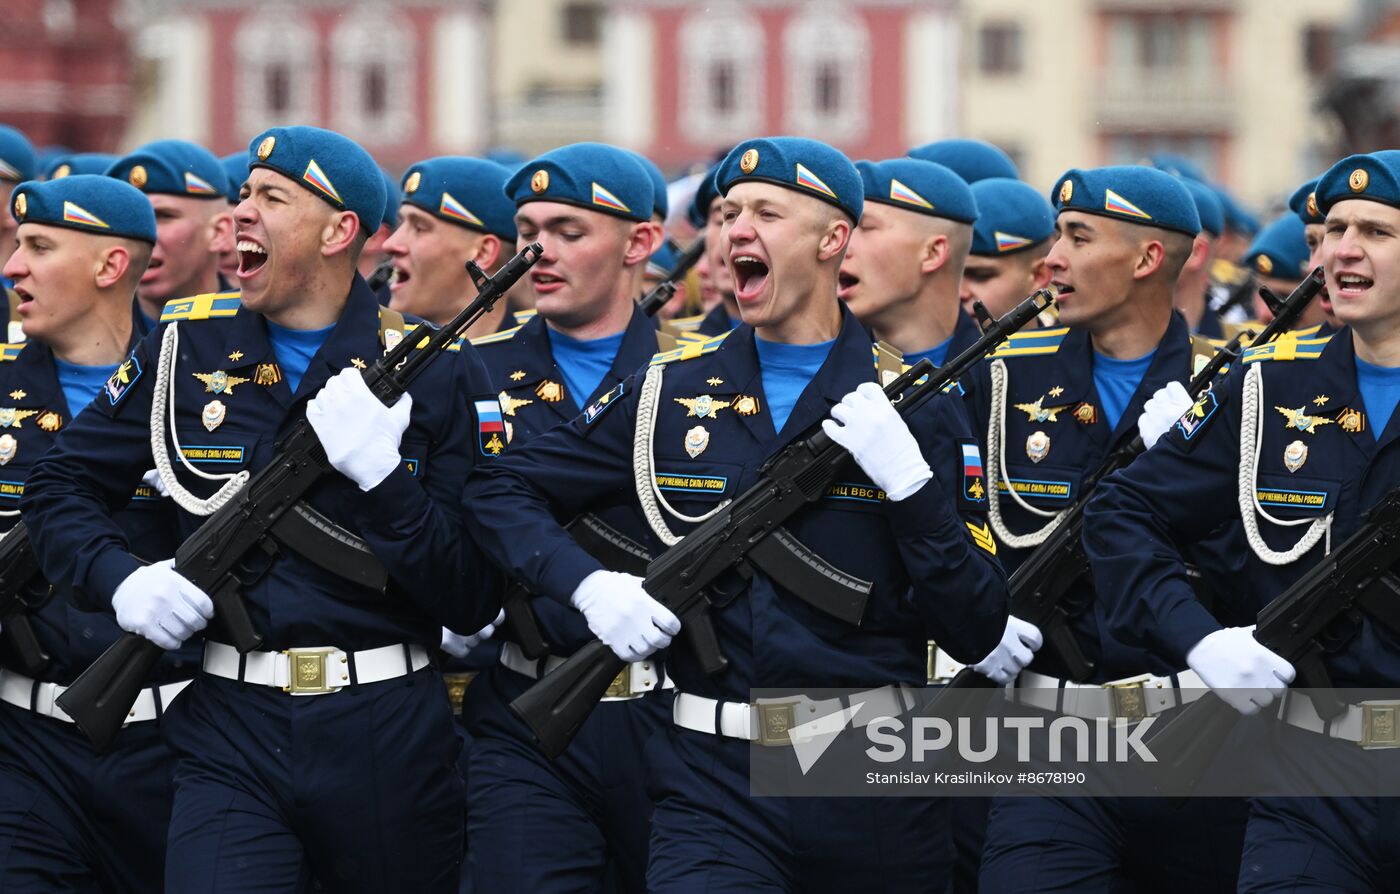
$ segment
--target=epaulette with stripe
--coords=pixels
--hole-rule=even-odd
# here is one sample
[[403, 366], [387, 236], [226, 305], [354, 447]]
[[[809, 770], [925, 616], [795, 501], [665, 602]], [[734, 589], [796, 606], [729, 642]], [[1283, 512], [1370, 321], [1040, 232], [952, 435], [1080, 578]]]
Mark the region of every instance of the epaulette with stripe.
[[727, 332], [702, 341], [696, 341], [685, 344], [676, 349], [658, 353], [651, 358], [649, 365], [655, 366], [693, 359], [711, 353], [717, 349], [729, 333]]
[[1057, 352], [1069, 330], [1068, 326], [1052, 329], [1044, 329], [1027, 332], [1013, 333], [1003, 345], [990, 356], [995, 358], [1042, 355], [1049, 355]]
[[517, 325], [523, 325], [538, 313], [536, 309], [531, 308], [513, 312], [513, 316], [514, 320]]
[[1330, 335], [1316, 338], [1298, 338], [1288, 332], [1268, 343], [1248, 348], [1243, 355], [1242, 362], [1246, 364], [1266, 360], [1284, 361], [1299, 360], [1314, 360], [1320, 356], [1331, 337]]
[[202, 294], [169, 302], [164, 306], [160, 319], [161, 323], [176, 321], [191, 321], [215, 318], [225, 318], [235, 316], [241, 305], [241, 291]]
[[696, 315], [681, 317], [675, 317], [664, 322], [664, 325], [672, 329], [676, 334], [695, 332], [703, 322], [705, 318], [705, 314], [696, 314]]
[[490, 334], [471, 339], [470, 342], [473, 346], [478, 346], [509, 341], [524, 327], [520, 326], [515, 327]]
[[0, 361], [12, 361], [16, 359], [27, 343], [5, 343], [0, 345]]
[[[446, 349], [450, 352], [460, 352], [462, 346], [465, 340], [465, 337], [459, 337], [449, 344]], [[405, 334], [411, 333], [418, 328], [420, 324], [416, 323], [408, 323], [403, 326]]]

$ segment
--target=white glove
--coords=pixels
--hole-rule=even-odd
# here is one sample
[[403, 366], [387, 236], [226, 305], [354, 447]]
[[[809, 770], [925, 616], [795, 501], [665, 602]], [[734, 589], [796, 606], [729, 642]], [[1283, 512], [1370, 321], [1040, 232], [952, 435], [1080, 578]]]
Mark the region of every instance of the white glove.
[[461, 635], [445, 627], [442, 628], [441, 650], [449, 655], [461, 659], [466, 657], [471, 650], [492, 638], [498, 627], [504, 620], [504, 610], [501, 610], [493, 621], [489, 623], [472, 635]]
[[890, 500], [897, 502], [913, 494], [932, 478], [932, 473], [906, 423], [894, 408], [880, 386], [866, 381], [831, 409], [831, 418], [823, 421], [822, 428], [832, 440], [849, 451], [873, 483], [885, 492]]
[[1177, 381], [1172, 381], [1156, 391], [1146, 402], [1137, 423], [1139, 433], [1146, 447], [1150, 448], [1193, 406], [1194, 401], [1181, 383]]
[[652, 597], [642, 586], [642, 578], [629, 574], [600, 570], [592, 573], [583, 580], [571, 596], [571, 604], [583, 614], [591, 631], [620, 658], [627, 662], [638, 661], [667, 646], [681, 628], [680, 620], [667, 608]]
[[399, 447], [403, 434], [409, 425], [412, 403], [411, 395], [405, 393], [393, 407], [387, 407], [371, 392], [358, 369], [346, 368], [332, 378], [307, 405], [306, 416], [322, 444], [332, 466], [367, 492], [384, 480], [401, 462]]
[[1000, 643], [983, 660], [972, 666], [973, 670], [991, 679], [999, 685], [1008, 685], [1030, 663], [1035, 653], [1043, 644], [1043, 637], [1038, 627], [1014, 616], [1009, 617]]
[[123, 630], [140, 635], [168, 651], [178, 649], [183, 642], [205, 627], [214, 614], [214, 606], [208, 595], [174, 570], [174, 559], [139, 568], [122, 581], [112, 599], [117, 623]]
[[1282, 694], [1295, 677], [1295, 670], [1290, 663], [1257, 641], [1253, 635], [1253, 627], [1232, 627], [1219, 630], [1206, 636], [1187, 653], [1187, 663], [1218, 696], [1242, 714], [1251, 715], [1266, 707]]
[[162, 498], [170, 498], [170, 493], [159, 473], [157, 469], [150, 469], [142, 476], [142, 483], [154, 489]]

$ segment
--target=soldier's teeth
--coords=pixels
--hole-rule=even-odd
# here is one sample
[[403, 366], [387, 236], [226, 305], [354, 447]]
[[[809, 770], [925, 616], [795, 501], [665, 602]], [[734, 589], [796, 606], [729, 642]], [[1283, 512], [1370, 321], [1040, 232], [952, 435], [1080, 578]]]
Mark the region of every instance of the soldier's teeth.
[[262, 254], [266, 253], [265, 249], [254, 242], [248, 241], [239, 241], [237, 244], [237, 250], [241, 252], [252, 252]]

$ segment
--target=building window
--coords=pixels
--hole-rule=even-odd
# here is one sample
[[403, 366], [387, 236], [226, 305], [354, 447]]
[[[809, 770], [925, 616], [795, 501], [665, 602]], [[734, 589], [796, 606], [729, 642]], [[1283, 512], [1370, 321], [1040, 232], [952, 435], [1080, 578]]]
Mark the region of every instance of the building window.
[[370, 144], [397, 144], [411, 138], [414, 124], [416, 71], [415, 40], [411, 27], [401, 20], [393, 8], [388, 6], [369, 6], [356, 8], [339, 23], [332, 37], [334, 83], [333, 104], [335, 128], [362, 142]]
[[868, 32], [863, 19], [839, 3], [814, 2], [806, 5], [788, 24], [784, 32], [785, 128], [791, 133], [845, 142], [862, 140], [868, 127], [870, 49]]
[[722, 2], [688, 15], [679, 28], [679, 126], [686, 139], [694, 144], [719, 146], [735, 142], [762, 130], [765, 42], [761, 24], [737, 2]]
[[583, 47], [592, 47], [600, 44], [602, 11], [600, 3], [586, 2], [573, 2], [565, 5], [562, 10], [563, 39], [566, 44]]
[[319, 119], [316, 106], [318, 42], [314, 28], [291, 7], [271, 6], [260, 9], [240, 25], [234, 39], [236, 85], [235, 114], [238, 129], [245, 133], [256, 133], [270, 126], [312, 122]]
[[1306, 70], [1312, 75], [1319, 76], [1329, 73], [1334, 63], [1335, 43], [1335, 29], [1324, 25], [1310, 25], [1303, 31], [1303, 53]]
[[979, 40], [980, 69], [984, 74], [1001, 75], [1018, 73], [1021, 69], [1021, 27], [1013, 23], [991, 23], [983, 26], [980, 31]]
[[1187, 72], [1197, 75], [1218, 70], [1215, 44], [1222, 19], [1211, 15], [1191, 13], [1181, 14], [1136, 13], [1112, 16], [1109, 22], [1108, 66], [1113, 71], [1153, 77], [1173, 72]]

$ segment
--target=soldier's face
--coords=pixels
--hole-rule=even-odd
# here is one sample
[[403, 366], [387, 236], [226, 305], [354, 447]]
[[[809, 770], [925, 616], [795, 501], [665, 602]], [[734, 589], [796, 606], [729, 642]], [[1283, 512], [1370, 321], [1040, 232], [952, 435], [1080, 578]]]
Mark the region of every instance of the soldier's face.
[[217, 263], [215, 239], [219, 233], [221, 220], [226, 214], [226, 203], [220, 199], [200, 199], [152, 193], [149, 198], [156, 216], [157, 239], [150, 263], [137, 288], [144, 298], [165, 301], [198, 293]]
[[534, 297], [534, 305], [542, 317], [567, 328], [584, 325], [603, 316], [618, 299], [626, 280], [626, 263], [631, 232], [638, 226], [608, 215], [557, 202], [530, 202], [520, 206], [515, 217], [518, 232], [517, 251], [533, 242], [539, 242], [544, 252], [524, 278]]
[[1044, 287], [1049, 281], [1050, 271], [1035, 247], [1006, 256], [986, 256], [970, 255], [965, 265], [960, 287], [960, 298], [965, 312], [972, 315], [974, 302], [981, 301], [995, 317], [1003, 316], [1038, 288]]
[[1072, 287], [1072, 293], [1062, 295], [1058, 300], [1060, 323], [1072, 326], [1089, 324], [1112, 314], [1127, 302], [1133, 283], [1141, 246], [1124, 231], [1128, 225], [1101, 216], [1066, 210], [1060, 214], [1056, 223], [1056, 239], [1046, 259], [1051, 281], [1058, 287]]
[[401, 206], [399, 226], [384, 243], [383, 250], [392, 260], [396, 275], [391, 285], [390, 308], [419, 316], [436, 323], [443, 323], [460, 310], [475, 292], [465, 271], [465, 263], [475, 257], [482, 235], [460, 226], [443, 221], [411, 205]]
[[917, 298], [922, 280], [921, 262], [930, 232], [921, 215], [870, 201], [865, 207], [860, 224], [854, 230], [840, 269], [837, 294], [864, 323], [877, 327], [882, 312]]
[[30, 338], [43, 341], [51, 334], [58, 332], [89, 311], [94, 300], [94, 278], [98, 271], [104, 239], [64, 228], [30, 223], [17, 228], [18, 245], [3, 268], [4, 275], [14, 281], [14, 288], [20, 299], [18, 310], [25, 333]]
[[0, 265], [3, 265], [15, 248], [15, 243], [17, 224], [10, 212], [10, 201], [14, 190], [17, 184], [11, 181], [0, 179]]
[[[711, 286], [714, 292], [714, 301], [732, 297], [735, 290], [733, 276], [727, 264], [728, 250], [722, 239], [723, 217], [720, 201], [714, 201], [711, 205], [705, 229], [706, 246], [704, 255]], [[711, 306], [712, 302], [707, 302], [707, 306]]]
[[275, 313], [292, 305], [316, 285], [322, 266], [321, 244], [325, 235], [334, 222], [335, 212], [324, 202], [286, 177], [264, 168], [255, 168], [241, 190], [242, 200], [235, 210], [235, 235], [239, 258], [237, 276], [242, 292], [242, 304], [255, 312], [266, 314]]
[[1328, 211], [1321, 253], [1327, 287], [1335, 315], [1343, 324], [1354, 326], [1394, 320], [1400, 316], [1400, 209], [1370, 201], [1353, 199], [1339, 202]]

